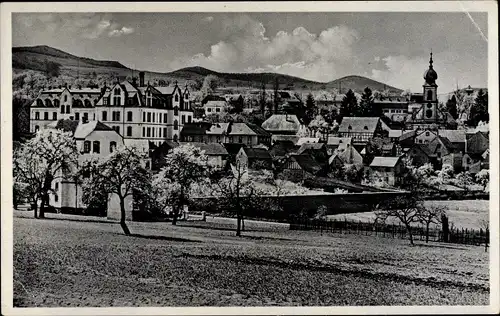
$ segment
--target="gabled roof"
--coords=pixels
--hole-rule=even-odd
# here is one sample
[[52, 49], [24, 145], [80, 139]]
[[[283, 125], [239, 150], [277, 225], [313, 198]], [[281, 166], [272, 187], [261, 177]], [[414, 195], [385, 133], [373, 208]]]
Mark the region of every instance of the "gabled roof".
[[272, 156], [270, 155], [269, 151], [263, 148], [250, 148], [244, 147], [240, 150], [243, 150], [249, 159], [268, 160], [272, 160]]
[[429, 157], [431, 157], [433, 154], [431, 150], [428, 145], [429, 144], [413, 144], [415, 145], [411, 148], [416, 148], [421, 151], [426, 155]]
[[392, 168], [396, 166], [399, 161], [400, 161], [401, 157], [374, 157], [373, 161], [371, 162], [370, 167], [388, 167]]
[[352, 137], [345, 137], [329, 136], [328, 138], [327, 145], [333, 145], [337, 146], [340, 144], [345, 143], [352, 144]]
[[290, 159], [294, 160], [303, 170], [311, 173], [314, 174], [322, 170], [323, 166], [312, 157], [312, 156], [304, 154], [305, 155], [292, 155], [291, 154]]
[[212, 101], [207, 101], [204, 106], [211, 107], [225, 107], [227, 104], [225, 100], [223, 101], [218, 101], [214, 100]]
[[166, 87], [156, 87], [154, 88], [162, 94], [165, 95], [170, 95], [174, 94], [175, 90], [180, 88], [177, 86], [168, 86]]
[[377, 117], [344, 117], [339, 127], [338, 132], [341, 133], [353, 132], [366, 133], [374, 133], [376, 129], [380, 119]]
[[299, 131], [301, 124], [299, 120], [296, 115], [280, 114], [274, 114], [269, 118], [264, 122], [263, 122], [262, 126], [266, 131], [279, 132], [291, 132], [295, 133]]
[[305, 143], [300, 146], [301, 147], [297, 150], [297, 154], [300, 155], [307, 151], [311, 150], [315, 151], [316, 150], [324, 150], [325, 148], [325, 144], [323, 143]]
[[193, 123], [185, 123], [183, 126], [181, 131], [180, 134], [183, 135], [187, 136], [188, 135], [205, 135], [207, 130], [207, 128], [202, 126], [199, 125], [201, 124]]
[[294, 143], [295, 145], [300, 137], [295, 135], [272, 135], [271, 138], [273, 142], [277, 142], [288, 141]]
[[201, 150], [205, 151], [205, 155], [210, 156], [226, 156], [229, 154], [228, 153], [224, 146], [218, 143], [211, 143], [191, 142], [180, 143], [182, 144], [190, 144], [201, 149]]
[[74, 133], [75, 140], [76, 139], [84, 139], [93, 132], [96, 131], [112, 131], [116, 133], [112, 128], [99, 121], [89, 121], [91, 122], [84, 123], [80, 123], [77, 127]]
[[262, 127], [252, 123], [246, 123], [246, 124], [253, 132], [259, 136], [271, 137], [271, 134], [264, 129]]
[[437, 135], [447, 138], [450, 142], [455, 143], [465, 143], [466, 139], [466, 131], [464, 130], [452, 130], [441, 129], [437, 130]]
[[338, 150], [337, 153], [338, 156], [344, 163], [348, 164], [361, 165], [363, 164], [363, 159], [360, 153], [356, 150], [354, 146], [347, 146], [347, 144], [344, 150]]
[[489, 140], [487, 136], [480, 132], [478, 132], [468, 137], [466, 143], [466, 150], [465, 150], [467, 153], [480, 154], [484, 153], [488, 148], [489, 150]]
[[228, 134], [231, 135], [256, 135], [255, 131], [251, 128], [245, 123], [229, 123], [228, 130]]
[[321, 138], [306, 137], [302, 137], [297, 141], [296, 145], [301, 146], [302, 144], [311, 143], [318, 143], [320, 139]]

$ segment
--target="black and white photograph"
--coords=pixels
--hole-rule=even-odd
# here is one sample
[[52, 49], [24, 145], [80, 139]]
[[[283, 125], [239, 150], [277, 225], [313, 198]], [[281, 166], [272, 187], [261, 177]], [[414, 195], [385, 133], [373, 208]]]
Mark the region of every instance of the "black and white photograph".
[[498, 313], [498, 23], [496, 2], [403, 2], [381, 3], [373, 2], [204, 3], [159, 3], [75, 4], [2, 6], [2, 90], [2, 279], [7, 276], [11, 283], [2, 283], [2, 315], [55, 313], [60, 314], [149, 313], [153, 307], [155, 313], [225, 314], [354, 313], [347, 308], [358, 308], [355, 313], [410, 313], [412, 307], [436, 307], [436, 313]]

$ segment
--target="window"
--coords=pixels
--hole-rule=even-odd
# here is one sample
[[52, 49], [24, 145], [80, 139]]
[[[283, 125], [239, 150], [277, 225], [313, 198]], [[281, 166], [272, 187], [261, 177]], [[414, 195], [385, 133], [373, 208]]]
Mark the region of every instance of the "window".
[[96, 115], [97, 114], [93, 113], [93, 118], [94, 122], [96, 119]]
[[178, 141], [178, 135], [174, 135], [173, 139], [175, 143], [176, 142]]
[[61, 105], [60, 110], [61, 114], [64, 114], [65, 112], [65, 106], [63, 105]]
[[49, 112], [48, 114], [48, 112], [44, 112], [44, 120], [48, 120], [49, 115], [48, 117]]
[[53, 112], [52, 119], [53, 120], [57, 120], [57, 112]]
[[84, 101], [85, 107], [91, 107], [92, 105], [89, 99], [85, 99]]
[[38, 132], [39, 131], [39, 127], [37, 124], [35, 127], [35, 132]]
[[93, 153], [100, 153], [100, 142], [98, 141], [93, 141]]
[[182, 124], [185, 124], [185, 115], [182, 115]]
[[188, 123], [192, 123], [191, 122], [192, 117], [190, 116], [188, 116]]
[[155, 130], [156, 130], [153, 126], [152, 130], [151, 134], [152, 132], [152, 137], [155, 137]]
[[55, 99], [54, 102], [54, 107], [55, 107], [59, 108], [60, 104], [60, 101], [57, 99]]
[[127, 136], [132, 136], [132, 128], [133, 127], [129, 126], [127, 128]]
[[77, 120], [77, 122], [80, 118], [80, 113], [79, 112], [75, 112], [75, 120]]
[[120, 112], [118, 111], [113, 111], [112, 114], [112, 120], [115, 121], [120, 121]]
[[103, 111], [102, 114], [102, 119], [103, 121], [107, 121], [107, 111]]
[[149, 108], [151, 105], [151, 98], [147, 98], [147, 103], [146, 104]]
[[115, 141], [111, 141], [110, 143], [109, 152], [112, 153], [113, 153], [114, 149], [115, 151], [116, 145], [117, 145]]
[[149, 111], [147, 114], [147, 122], [151, 122], [151, 114]]
[[88, 113], [83, 113], [83, 119], [84, 121], [88, 121]]
[[115, 88], [114, 91], [114, 95], [120, 95], [120, 89], [119, 88]]
[[467, 158], [467, 164], [471, 164], [471, 159], [469, 158]]
[[179, 96], [177, 93], [175, 96], [175, 102], [178, 102], [179, 100]]
[[146, 135], [146, 129], [144, 126], [142, 129], [142, 137], [145, 137]]
[[178, 130], [178, 122], [176, 119], [174, 122], [174, 130]]
[[67, 102], [68, 98], [68, 97], [66, 94], [64, 97], [64, 102]]
[[158, 113], [158, 123], [162, 123], [162, 117], [161, 113]]
[[366, 126], [364, 126], [364, 130], [368, 130], [368, 127]]
[[120, 105], [121, 105], [121, 97], [119, 96], [114, 96], [113, 99], [113, 103], [115, 106]]
[[217, 143], [220, 143], [220, 136], [217, 136]]
[[70, 109], [70, 105], [66, 105], [66, 114], [70, 114], [71, 110]]
[[243, 137], [241, 136], [239, 136], [239, 141], [237, 142], [242, 143], [243, 143]]
[[39, 120], [40, 118], [40, 113], [39, 112], [35, 112], [35, 120]]
[[162, 138], [161, 137], [162, 128], [161, 130], [161, 128], [158, 128], [158, 137]]
[[433, 94], [431, 90], [428, 90], [427, 93], [427, 100], [432, 100], [433, 96]]
[[430, 132], [428, 131], [426, 131], [425, 136], [430, 136]]
[[212, 112], [212, 108], [207, 108], [207, 112]]
[[154, 124], [155, 121], [156, 113], [152, 113], [152, 121]]
[[147, 137], [151, 137], [151, 131], [150, 127], [147, 127]]
[[57, 202], [58, 202], [58, 196], [56, 193], [54, 196], [54, 201]]
[[109, 98], [105, 97], [103, 99], [103, 105], [108, 105], [108, 99]]
[[84, 141], [84, 146], [83, 153], [90, 153], [90, 149], [91, 143], [90, 141]]
[[166, 138], [167, 134], [167, 128], [163, 128], [163, 137]]
[[131, 122], [132, 120], [133, 113], [130, 111], [128, 111], [127, 114], [127, 121]]
[[174, 116], [178, 116], [178, 107], [174, 107]]
[[146, 122], [146, 112], [143, 112], [142, 119], [143, 122]]
[[148, 161], [146, 161], [145, 166], [146, 169], [149, 169], [150, 167], [150, 162]]
[[167, 113], [164, 113], [163, 118], [163, 122], [166, 123], [167, 123], [168, 119], [167, 121], [168, 118]]
[[216, 108], [216, 112], [220, 112], [220, 108]]
[[229, 136], [229, 143], [232, 143], [233, 141], [233, 140], [232, 136]]

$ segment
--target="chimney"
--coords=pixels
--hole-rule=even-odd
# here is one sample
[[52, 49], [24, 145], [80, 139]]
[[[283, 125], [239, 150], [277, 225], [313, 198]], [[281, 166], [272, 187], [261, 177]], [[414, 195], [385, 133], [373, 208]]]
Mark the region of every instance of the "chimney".
[[144, 86], [145, 73], [142, 71], [140, 72], [139, 73], [139, 86], [142, 87]]

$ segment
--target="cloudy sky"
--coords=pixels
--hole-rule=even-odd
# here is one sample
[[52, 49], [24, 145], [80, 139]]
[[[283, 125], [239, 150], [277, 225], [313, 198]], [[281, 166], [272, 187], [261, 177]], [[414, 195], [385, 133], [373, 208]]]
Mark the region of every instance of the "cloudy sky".
[[363, 75], [403, 89], [410, 89], [415, 92], [421, 91], [423, 72], [427, 69], [430, 49], [434, 54], [434, 65], [439, 77], [440, 92], [450, 92], [456, 85], [487, 86], [487, 14], [483, 13], [418, 13], [395, 13], [108, 13], [91, 13], [13, 14], [13, 46], [48, 45], [79, 56], [119, 61], [125, 65], [137, 69], [165, 72], [188, 66], [199, 65], [216, 71], [233, 72], [254, 72], [267, 71], [283, 73], [318, 81], [326, 82], [348, 75]]

